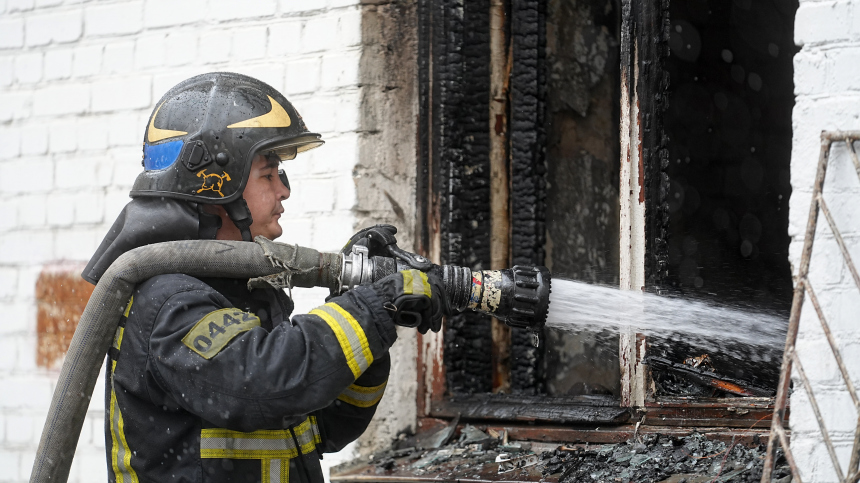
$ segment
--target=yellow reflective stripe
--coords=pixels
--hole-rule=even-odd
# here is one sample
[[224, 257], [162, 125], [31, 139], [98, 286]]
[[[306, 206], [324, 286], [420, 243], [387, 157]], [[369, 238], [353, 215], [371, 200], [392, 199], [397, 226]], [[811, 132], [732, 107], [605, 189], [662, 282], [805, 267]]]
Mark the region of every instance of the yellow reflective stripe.
[[117, 403], [115, 391], [112, 388], [109, 414], [110, 418], [110, 426], [112, 442], [111, 455], [111, 462], [117, 483], [138, 483], [138, 478], [135, 472], [131, 466], [131, 452], [124, 434], [124, 422], [119, 408]]
[[348, 365], [356, 379], [370, 366], [374, 360], [365, 333], [354, 317], [335, 303], [328, 303], [311, 311], [310, 314], [316, 315], [323, 319], [334, 332], [344, 354]]
[[403, 290], [404, 294], [426, 295], [428, 297], [432, 297], [432, 290], [427, 278], [427, 274], [415, 269], [401, 271], [403, 278]]
[[124, 333], [124, 327], [119, 326], [116, 331], [113, 346], [115, 349], [120, 350], [123, 337]]
[[413, 294], [413, 270], [405, 270], [401, 272], [403, 279], [403, 286], [404, 284], [403, 290], [404, 294], [410, 295]]
[[130, 299], [128, 304], [124, 312], [123, 316], [127, 318], [129, 316], [130, 312], [133, 302], [133, 295]]
[[[268, 459], [284, 458], [288, 459], [297, 457], [298, 453], [294, 440], [289, 430], [260, 430], [252, 432], [242, 432], [218, 428], [201, 429], [200, 458]], [[291, 430], [300, 444], [302, 454], [312, 453], [321, 440], [315, 418], [309, 417]]]
[[354, 406], [365, 408], [370, 407], [378, 403], [383, 396], [387, 381], [381, 385], [370, 387], [359, 386], [354, 384], [349, 386], [346, 390], [338, 396], [338, 399]]

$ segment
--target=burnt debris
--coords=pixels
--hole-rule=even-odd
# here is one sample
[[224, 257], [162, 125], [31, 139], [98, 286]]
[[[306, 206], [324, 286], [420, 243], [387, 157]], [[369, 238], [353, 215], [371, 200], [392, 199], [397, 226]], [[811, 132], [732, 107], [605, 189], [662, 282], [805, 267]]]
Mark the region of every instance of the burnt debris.
[[[564, 447], [542, 453], [539, 466], [544, 477], [557, 476], [560, 483], [584, 481], [607, 482], [639, 482], [643, 483], [668, 481], [693, 483], [698, 482], [757, 482], [761, 479], [765, 447], [762, 442], [750, 448], [743, 445], [709, 440], [699, 433], [683, 438], [648, 434], [624, 443], [592, 446]], [[779, 453], [777, 469], [774, 473], [775, 481], [790, 482], [790, 470], [783, 456]]]

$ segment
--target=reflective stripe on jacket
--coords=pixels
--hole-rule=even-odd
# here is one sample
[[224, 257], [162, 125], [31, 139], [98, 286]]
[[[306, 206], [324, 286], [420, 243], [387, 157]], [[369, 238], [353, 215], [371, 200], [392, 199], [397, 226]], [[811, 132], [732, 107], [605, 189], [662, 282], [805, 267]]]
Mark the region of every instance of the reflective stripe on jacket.
[[199, 279], [176, 274], [154, 277], [138, 286], [120, 322], [106, 372], [106, 412], [105, 431], [109, 480], [126, 483], [173, 481], [206, 482], [321, 482], [320, 453], [338, 451], [364, 432], [384, 391], [390, 366], [387, 351], [396, 338], [393, 322], [372, 289], [361, 287], [334, 299], [308, 314], [288, 318], [293, 304], [283, 292], [272, 289], [247, 290], [245, 280]]

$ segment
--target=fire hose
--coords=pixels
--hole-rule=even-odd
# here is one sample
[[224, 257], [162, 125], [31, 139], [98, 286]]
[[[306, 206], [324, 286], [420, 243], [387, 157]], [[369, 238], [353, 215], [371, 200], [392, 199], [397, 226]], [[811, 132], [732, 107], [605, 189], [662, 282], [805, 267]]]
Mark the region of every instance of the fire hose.
[[546, 320], [551, 278], [546, 267], [515, 267], [511, 269], [476, 271], [452, 265], [434, 265], [419, 257], [407, 258], [369, 257], [366, 247], [355, 246], [350, 254], [324, 253], [311, 249], [258, 238], [256, 243], [233, 241], [177, 241], [154, 244], [134, 249], [120, 256], [101, 277], [81, 317], [64, 360], [41, 437], [30, 479], [31, 483], [66, 483], [94, 387], [105, 355], [112, 343], [121, 315], [136, 285], [159, 274], [182, 273], [196, 277], [218, 277], [250, 279], [249, 285], [266, 283], [278, 287], [325, 287], [338, 294], [359, 285], [371, 283], [397, 271], [414, 266], [410, 261], [417, 259], [425, 270], [437, 275], [443, 281], [452, 309], [459, 311], [470, 309], [492, 315], [510, 326], [532, 330], [534, 344], [539, 342], [538, 334]]

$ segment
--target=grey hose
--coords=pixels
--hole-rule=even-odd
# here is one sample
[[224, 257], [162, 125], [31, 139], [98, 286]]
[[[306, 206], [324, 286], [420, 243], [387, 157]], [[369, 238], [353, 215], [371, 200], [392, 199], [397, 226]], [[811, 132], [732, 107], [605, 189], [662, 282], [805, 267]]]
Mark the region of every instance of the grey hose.
[[197, 277], [250, 278], [289, 272], [286, 278], [292, 286], [307, 287], [318, 286], [337, 287], [340, 270], [338, 254], [320, 253], [314, 250], [290, 245], [277, 244], [280, 250], [291, 253], [287, 267], [275, 267], [257, 243], [230, 241], [175, 241], [144, 246], [125, 253], [114, 262], [99, 281], [82, 315], [66, 355], [44, 427], [30, 479], [31, 483], [66, 483], [81, 430], [101, 365], [112, 342], [121, 314], [137, 284], [159, 274], [182, 273]]

